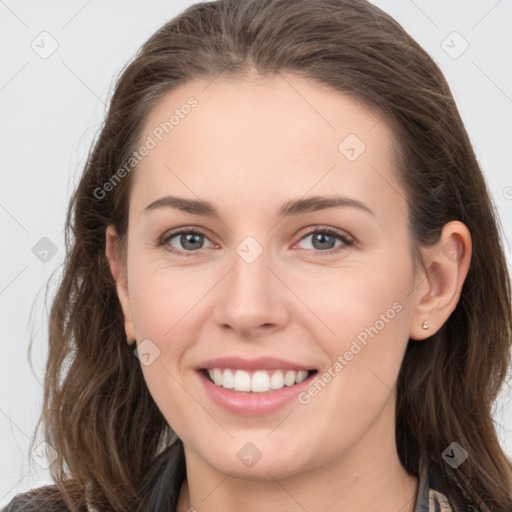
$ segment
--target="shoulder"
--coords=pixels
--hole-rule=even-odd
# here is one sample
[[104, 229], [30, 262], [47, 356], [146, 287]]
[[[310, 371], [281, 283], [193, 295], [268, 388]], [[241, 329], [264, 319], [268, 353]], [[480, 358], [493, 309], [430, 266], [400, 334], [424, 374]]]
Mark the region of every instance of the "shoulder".
[[17, 494], [0, 512], [42, 512], [50, 510], [53, 512], [69, 512], [69, 507], [67, 506], [57, 485], [49, 485], [33, 489], [24, 493]]

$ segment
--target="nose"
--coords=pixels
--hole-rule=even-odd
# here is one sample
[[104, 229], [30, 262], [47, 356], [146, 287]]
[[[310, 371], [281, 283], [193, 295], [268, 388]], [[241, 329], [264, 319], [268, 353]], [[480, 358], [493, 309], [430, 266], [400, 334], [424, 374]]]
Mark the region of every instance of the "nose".
[[268, 336], [272, 332], [282, 329], [288, 324], [290, 316], [290, 302], [292, 294], [285, 284], [282, 276], [278, 276], [279, 272], [271, 268], [265, 251], [255, 260], [250, 263], [235, 253], [233, 259], [233, 265], [231, 269], [218, 286], [215, 299], [214, 320], [224, 330], [233, 330], [241, 337], [252, 339], [260, 335]]

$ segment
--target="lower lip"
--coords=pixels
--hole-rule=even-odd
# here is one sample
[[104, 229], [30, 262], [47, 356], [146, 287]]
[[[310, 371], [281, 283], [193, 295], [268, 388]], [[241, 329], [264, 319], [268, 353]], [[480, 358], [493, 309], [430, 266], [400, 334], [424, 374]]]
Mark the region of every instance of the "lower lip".
[[214, 402], [227, 411], [240, 415], [249, 416], [269, 414], [280, 409], [297, 398], [298, 394], [310, 385], [316, 374], [315, 372], [301, 383], [266, 392], [239, 392], [231, 390], [218, 386], [208, 379], [202, 371], [197, 371], [198, 375], [207, 393]]

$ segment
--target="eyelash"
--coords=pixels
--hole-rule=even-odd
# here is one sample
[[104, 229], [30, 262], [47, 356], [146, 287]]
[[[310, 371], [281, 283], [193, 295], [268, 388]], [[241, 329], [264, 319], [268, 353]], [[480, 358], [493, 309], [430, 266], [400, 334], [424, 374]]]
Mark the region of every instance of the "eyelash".
[[[318, 256], [334, 254], [346, 247], [350, 247], [355, 245], [354, 240], [331, 227], [318, 227], [307, 232], [300, 237], [299, 241], [303, 240], [309, 236], [316, 233], [326, 234], [338, 238], [343, 242], [343, 246], [338, 246], [338, 248], [328, 251], [313, 250], [313, 254]], [[196, 228], [181, 228], [177, 230], [165, 233], [160, 239], [157, 246], [166, 246], [171, 239], [182, 234], [193, 234], [203, 236], [208, 238], [207, 234]], [[193, 256], [199, 251], [181, 251], [171, 247], [170, 245], [164, 248], [171, 253], [184, 256], [186, 257]]]

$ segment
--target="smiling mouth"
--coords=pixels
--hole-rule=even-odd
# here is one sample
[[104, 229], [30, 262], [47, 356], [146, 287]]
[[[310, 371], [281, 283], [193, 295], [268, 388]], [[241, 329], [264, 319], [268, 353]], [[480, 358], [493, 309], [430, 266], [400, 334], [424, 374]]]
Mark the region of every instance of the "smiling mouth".
[[315, 370], [301, 370], [297, 371], [291, 370], [265, 370], [247, 371], [239, 369], [210, 368], [201, 370], [206, 378], [219, 387], [232, 391], [250, 393], [262, 393], [269, 392], [281, 389], [285, 387], [291, 387], [304, 381], [318, 372]]

